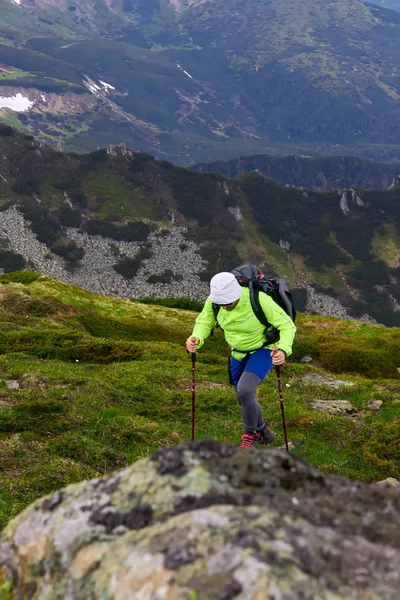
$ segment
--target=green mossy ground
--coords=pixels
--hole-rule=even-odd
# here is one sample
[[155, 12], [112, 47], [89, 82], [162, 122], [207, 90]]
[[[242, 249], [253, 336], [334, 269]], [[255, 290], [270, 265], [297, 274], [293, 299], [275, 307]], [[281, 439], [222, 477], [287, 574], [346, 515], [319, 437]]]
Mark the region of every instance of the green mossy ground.
[[[102, 297], [33, 273], [12, 274], [0, 277], [0, 527], [35, 499], [69, 483], [96, 476], [121, 467], [164, 446], [191, 439], [191, 363], [183, 345], [191, 330], [196, 314], [192, 311]], [[282, 372], [288, 435], [296, 453], [319, 469], [367, 481], [374, 481], [391, 476], [400, 478], [400, 441], [399, 330], [333, 319], [300, 315], [294, 355]], [[227, 350], [221, 334], [216, 333], [199, 353], [197, 365], [197, 395], [196, 439], [212, 438], [238, 444], [242, 433], [239, 409], [226, 375]], [[274, 445], [283, 445], [283, 438], [276, 380], [272, 374], [258, 390], [265, 415], [276, 434]], [[354, 416], [331, 416], [314, 410], [309, 402], [316, 400], [349, 400], [357, 412]], [[325, 368], [354, 384], [336, 390], [302, 381], [307, 373], [327, 374]], [[311, 365], [300, 364], [299, 358], [310, 352], [314, 359]], [[381, 410], [374, 412], [369, 406], [371, 400], [382, 400]], [[17, 380], [21, 388], [11, 391], [6, 385], [7, 380]], [[177, 299], [176, 306], [186, 301]]]

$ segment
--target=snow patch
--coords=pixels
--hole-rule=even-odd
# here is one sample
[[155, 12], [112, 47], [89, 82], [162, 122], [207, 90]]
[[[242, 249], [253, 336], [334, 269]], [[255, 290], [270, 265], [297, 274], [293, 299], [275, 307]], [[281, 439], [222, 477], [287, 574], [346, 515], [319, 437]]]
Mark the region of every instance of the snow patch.
[[183, 68], [179, 63], [176, 63], [179, 69], [186, 75], [191, 79], [193, 80], [194, 78], [185, 70]]
[[61, 46], [60, 49], [67, 49], [73, 46], [78, 44], [78, 42], [74, 42], [76, 43], [72, 43], [65, 45]]
[[47, 103], [47, 99], [46, 99], [45, 95], [41, 95], [41, 98], [44, 103]]
[[21, 4], [21, 0], [11, 0], [11, 2], [13, 2], [15, 4], [19, 5]]
[[99, 85], [93, 80], [86, 75], [84, 79], [83, 78], [83, 83], [87, 89], [95, 95], [99, 97], [103, 97], [104, 99], [104, 94], [108, 94], [110, 90], [115, 90], [116, 88], [106, 82], [99, 80]]
[[99, 83], [106, 89], [108, 89], [115, 90], [116, 88], [109, 84], [103, 81], [99, 80]]
[[345, 192], [343, 192], [340, 202], [340, 207], [342, 211], [346, 216], [350, 211], [348, 204], [347, 197], [347, 193]]
[[31, 108], [34, 104], [34, 102], [25, 97], [21, 93], [17, 93], [14, 97], [4, 97], [0, 96], [0, 108], [8, 108], [13, 110], [17, 112], [25, 112]]

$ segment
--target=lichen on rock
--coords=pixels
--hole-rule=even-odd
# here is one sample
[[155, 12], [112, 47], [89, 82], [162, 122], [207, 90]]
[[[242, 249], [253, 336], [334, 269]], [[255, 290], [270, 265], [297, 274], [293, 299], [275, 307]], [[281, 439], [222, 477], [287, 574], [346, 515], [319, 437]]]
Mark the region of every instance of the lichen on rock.
[[400, 547], [400, 489], [395, 486], [373, 486], [319, 473], [301, 460], [282, 451], [268, 449], [247, 451], [210, 441], [182, 444], [174, 448], [161, 449], [152, 456], [105, 477], [69, 486], [31, 505], [7, 526], [0, 538], [0, 583], [8, 586], [12, 598], [28, 598], [32, 600], [124, 600], [131, 598], [178, 600], [231, 600], [294, 599], [327, 600], [345, 599], [394, 600], [399, 597]]

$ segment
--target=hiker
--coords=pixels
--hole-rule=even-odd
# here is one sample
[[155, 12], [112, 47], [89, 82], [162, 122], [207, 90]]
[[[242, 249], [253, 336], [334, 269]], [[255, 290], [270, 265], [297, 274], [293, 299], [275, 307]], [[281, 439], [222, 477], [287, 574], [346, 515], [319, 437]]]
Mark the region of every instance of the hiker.
[[266, 328], [255, 315], [250, 299], [250, 289], [239, 284], [235, 276], [228, 272], [222, 272], [215, 275], [210, 281], [210, 294], [205, 303], [203, 310], [197, 318], [192, 334], [186, 341], [186, 349], [193, 354], [203, 345], [205, 340], [210, 334], [216, 322], [214, 306], [218, 310], [217, 321], [224, 333], [225, 339], [232, 350], [229, 366], [230, 383], [234, 385], [243, 420], [244, 430], [241, 440], [241, 448], [247, 448], [261, 444], [269, 444], [274, 439], [274, 434], [263, 419], [261, 408], [256, 398], [256, 390], [273, 366], [284, 365], [287, 356], [291, 354], [293, 341], [296, 328], [290, 316], [266, 293], [259, 292], [259, 300], [264, 314], [271, 326], [279, 330], [280, 337], [276, 345], [266, 342]]

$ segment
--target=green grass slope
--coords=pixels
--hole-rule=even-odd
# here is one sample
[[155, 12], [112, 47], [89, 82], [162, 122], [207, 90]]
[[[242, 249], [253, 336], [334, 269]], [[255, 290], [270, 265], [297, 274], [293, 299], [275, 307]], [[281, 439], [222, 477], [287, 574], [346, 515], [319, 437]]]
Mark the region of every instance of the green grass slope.
[[[191, 362], [184, 349], [184, 343], [192, 328], [196, 312], [175, 308], [136, 303], [100, 296], [57, 282], [39, 274], [26, 272], [6, 275], [0, 279], [0, 528], [34, 499], [69, 483], [96, 476], [121, 467], [164, 446], [191, 439]], [[300, 315], [294, 354], [282, 372], [288, 435], [295, 452], [323, 471], [341, 474], [366, 481], [375, 481], [389, 476], [400, 477], [400, 396], [399, 392], [400, 330]], [[239, 443], [241, 434], [240, 413], [226, 374], [227, 349], [220, 333], [211, 337], [199, 354], [196, 373], [197, 387], [196, 438]], [[275, 446], [283, 445], [283, 440], [276, 380], [273, 374], [259, 388], [259, 398], [267, 418], [276, 434]], [[349, 401], [352, 407], [351, 415], [336, 416], [315, 410], [311, 403], [317, 401]], [[348, 384], [334, 389], [320, 381], [304, 378], [313, 374], [345, 380]], [[309, 352], [315, 360], [311, 365], [300, 364], [300, 357]]]

